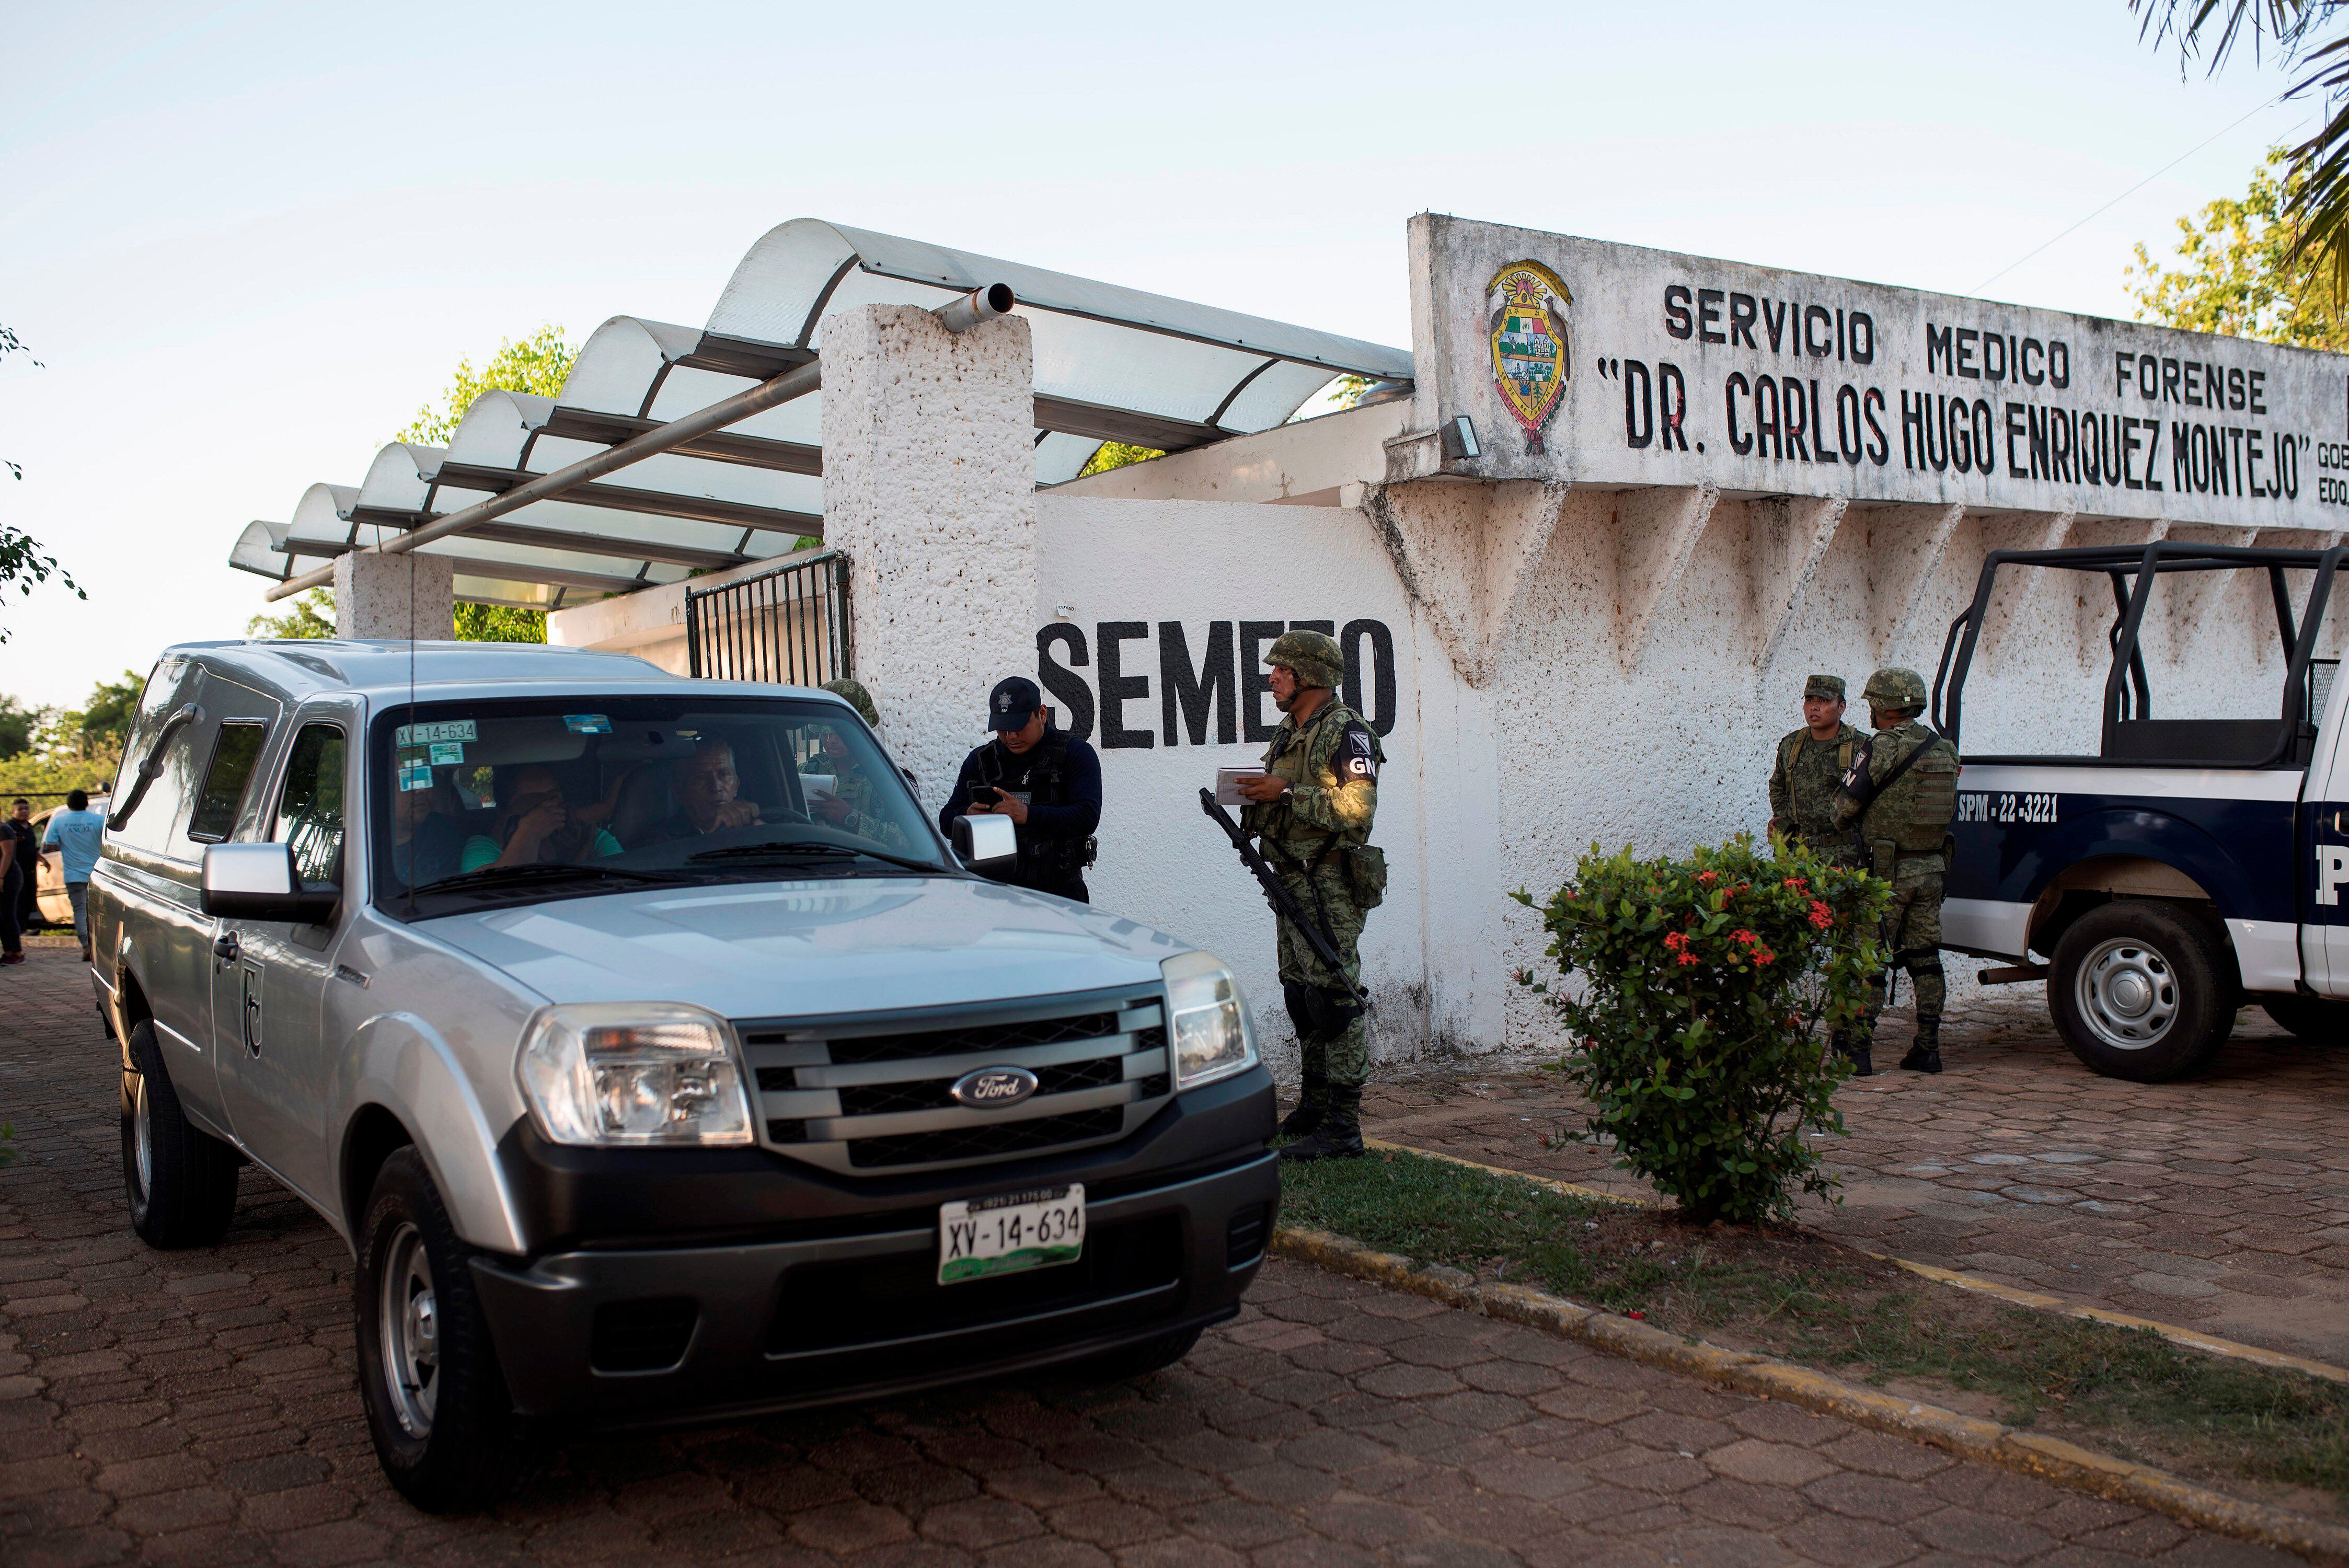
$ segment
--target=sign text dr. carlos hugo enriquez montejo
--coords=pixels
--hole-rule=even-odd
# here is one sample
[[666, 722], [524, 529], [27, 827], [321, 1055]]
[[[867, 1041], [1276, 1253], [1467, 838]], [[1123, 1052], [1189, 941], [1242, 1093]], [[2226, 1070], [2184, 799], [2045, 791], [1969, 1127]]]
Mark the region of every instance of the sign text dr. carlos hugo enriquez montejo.
[[1039, 676], [1066, 732], [1107, 750], [1241, 744], [1261, 747], [1271, 739], [1279, 724], [1262, 654], [1284, 631], [1311, 629], [1337, 638], [1346, 661], [1340, 698], [1383, 738], [1392, 732], [1398, 712], [1394, 634], [1383, 620], [1306, 620], [1105, 621], [1086, 627], [1071, 622], [1044, 624], [1037, 632]]
[[1490, 478], [1570, 478], [1579, 483], [1718, 484], [1723, 490], [2261, 524], [2337, 527], [2349, 500], [2349, 356], [1766, 269], [1448, 219], [1428, 219], [1438, 241], [1424, 250], [1441, 311], [1420, 363], [1436, 365], [1442, 413], [1474, 410], [1485, 438], [1468, 470]]

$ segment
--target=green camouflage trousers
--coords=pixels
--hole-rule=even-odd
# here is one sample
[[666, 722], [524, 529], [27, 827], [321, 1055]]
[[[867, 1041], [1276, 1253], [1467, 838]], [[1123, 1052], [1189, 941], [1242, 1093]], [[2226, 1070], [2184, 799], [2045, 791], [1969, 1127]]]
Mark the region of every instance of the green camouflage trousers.
[[[1366, 1024], [1347, 993], [1308, 942], [1286, 918], [1277, 922], [1278, 970], [1289, 1015], [1299, 1038], [1304, 1071], [1326, 1075], [1335, 1087], [1358, 1089], [1367, 1081], [1370, 1067]], [[1310, 875], [1274, 862], [1285, 888], [1305, 911], [1321, 918], [1344, 965], [1344, 979], [1359, 983], [1361, 969], [1358, 944], [1367, 918], [1355, 903], [1351, 888], [1334, 861]]]
[[[1946, 999], [1946, 983], [1940, 959], [1943, 876], [1940, 869], [1911, 871], [1897, 869], [1892, 880], [1893, 898], [1879, 930], [1879, 937], [1892, 963], [1906, 970], [1912, 979], [1919, 1020], [1940, 1018]], [[1872, 1037], [1875, 1024], [1886, 1003], [1885, 972], [1878, 971], [1872, 981], [1861, 1037]]]

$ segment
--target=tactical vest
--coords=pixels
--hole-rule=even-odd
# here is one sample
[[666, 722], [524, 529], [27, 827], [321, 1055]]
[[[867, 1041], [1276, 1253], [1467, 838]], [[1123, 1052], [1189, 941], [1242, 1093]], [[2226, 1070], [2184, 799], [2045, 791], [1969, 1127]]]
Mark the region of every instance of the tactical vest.
[[[1812, 738], [1807, 729], [1795, 731], [1783, 738], [1779, 745], [1778, 768], [1791, 781], [1795, 763], [1804, 744]], [[1836, 766], [1838, 772], [1849, 770], [1860, 737], [1855, 736], [1844, 739], [1837, 744]]]
[[1946, 738], [1927, 731], [1922, 738], [1904, 734], [1899, 738], [1913, 748], [1920, 746], [1926, 748], [1892, 784], [1870, 799], [1861, 820], [1861, 838], [1869, 842], [1890, 841], [1903, 858], [1943, 855], [1949, 827], [1954, 815], [1960, 762], [1954, 748]]
[[[1094, 839], [1046, 839], [1033, 836], [1023, 829], [1019, 834], [1017, 878], [1023, 882], [1042, 880], [1059, 881], [1077, 877], [1092, 861]], [[1068, 735], [1055, 728], [1048, 728], [1033, 749], [1025, 779], [1030, 806], [1060, 807], [1069, 804], [1067, 787]], [[979, 749], [978, 770], [979, 781], [988, 787], [1009, 789], [998, 743]]]
[[[1367, 911], [1382, 903], [1388, 873], [1383, 852], [1368, 842], [1370, 829], [1333, 831], [1296, 822], [1287, 799], [1250, 806], [1244, 813], [1244, 826], [1265, 838], [1268, 857], [1279, 869], [1310, 873], [1337, 860], [1361, 908]], [[1358, 715], [1332, 697], [1288, 737], [1288, 744], [1275, 755], [1269, 749], [1264, 765], [1268, 774], [1296, 785], [1335, 789], [1342, 782], [1334, 772], [1310, 770], [1309, 764], [1319, 732], [1325, 725], [1359, 725], [1369, 738], [1376, 766], [1383, 768], [1386, 758], [1375, 734]]]

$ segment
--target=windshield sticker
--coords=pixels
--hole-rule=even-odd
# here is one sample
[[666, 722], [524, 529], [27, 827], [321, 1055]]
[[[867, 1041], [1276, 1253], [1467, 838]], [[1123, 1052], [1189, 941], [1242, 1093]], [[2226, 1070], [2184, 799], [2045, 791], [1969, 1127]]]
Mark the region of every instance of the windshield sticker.
[[430, 744], [429, 748], [429, 763], [434, 766], [460, 764], [464, 759], [464, 744], [460, 742], [440, 742]]
[[399, 747], [421, 746], [435, 742], [472, 742], [478, 739], [475, 721], [468, 719], [433, 722], [420, 725], [397, 727], [393, 742]]
[[567, 727], [573, 733], [586, 734], [608, 734], [612, 732], [611, 720], [605, 715], [585, 714], [582, 715], [564, 715], [564, 721]]
[[434, 783], [430, 766], [422, 764], [404, 764], [398, 769], [399, 788], [402, 792], [429, 789]]

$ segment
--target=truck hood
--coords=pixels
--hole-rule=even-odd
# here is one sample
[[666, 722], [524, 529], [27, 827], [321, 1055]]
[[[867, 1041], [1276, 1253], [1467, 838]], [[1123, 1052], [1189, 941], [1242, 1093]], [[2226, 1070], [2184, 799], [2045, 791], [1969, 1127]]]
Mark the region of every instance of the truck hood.
[[416, 928], [499, 970], [554, 1003], [673, 999], [730, 1017], [810, 1016], [961, 1004], [1159, 982], [1161, 960], [1190, 946], [1164, 934], [1067, 901], [965, 877], [765, 882], [681, 890], [646, 890], [438, 918]]

